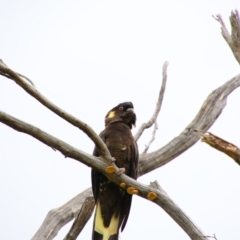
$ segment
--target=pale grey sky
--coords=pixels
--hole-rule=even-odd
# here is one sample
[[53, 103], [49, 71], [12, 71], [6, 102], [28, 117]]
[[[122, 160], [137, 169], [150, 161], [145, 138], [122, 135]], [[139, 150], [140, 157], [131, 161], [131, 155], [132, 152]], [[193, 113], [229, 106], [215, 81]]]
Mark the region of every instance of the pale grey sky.
[[[150, 150], [158, 149], [179, 134], [194, 117], [208, 94], [222, 84], [239, 73], [239, 67], [226, 43], [221, 36], [219, 24], [212, 18], [212, 14], [222, 14], [227, 24], [231, 9], [240, 8], [239, 0], [167, 1], [99, 1], [58, 1], [27, 1], [10, 0], [0, 2], [0, 57], [8, 66], [32, 79], [39, 90], [52, 101], [67, 111], [86, 122], [98, 133], [104, 128], [104, 117], [109, 109], [123, 101], [133, 101], [138, 119], [138, 126], [150, 117], [154, 109], [161, 80], [161, 68], [164, 61], [169, 61], [167, 90], [158, 122], [159, 127], [156, 139]], [[0, 232], [1, 239], [12, 240], [21, 240], [30, 239], [35, 233], [50, 209], [60, 206], [79, 193], [90, 186], [90, 169], [81, 163], [64, 157], [31, 137], [17, 132], [0, 123], [0, 157], [1, 161], [0, 178], [0, 203], [1, 209]], [[240, 240], [240, 192], [239, 188], [240, 176], [240, 168], [231, 159], [199, 142], [189, 150], [167, 165], [140, 178], [140, 182], [147, 184], [151, 181], [158, 180], [161, 185], [172, 198], [208, 236], [215, 234], [219, 240]], [[9, 79], [0, 77], [0, 109], [40, 128], [87, 152], [92, 153], [93, 143], [82, 133], [45, 108]], [[174, 221], [159, 207], [138, 197], [134, 197], [130, 219], [120, 239], [184, 240], [189, 238]], [[222, 114], [210, 131], [240, 146], [239, 135], [240, 116], [238, 108], [240, 100], [238, 89], [228, 98], [228, 103]], [[92, 218], [78, 239], [91, 239]], [[138, 144], [141, 152], [151, 135], [151, 130], [144, 134]], [[58, 235], [55, 239], [62, 239], [70, 227], [69, 223]]]

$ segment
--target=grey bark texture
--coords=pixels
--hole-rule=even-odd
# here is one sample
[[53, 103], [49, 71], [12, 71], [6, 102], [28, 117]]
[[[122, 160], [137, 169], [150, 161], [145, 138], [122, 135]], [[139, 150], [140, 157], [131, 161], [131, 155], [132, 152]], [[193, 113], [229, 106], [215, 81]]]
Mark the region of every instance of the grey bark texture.
[[[111, 174], [107, 174], [105, 170], [109, 164], [113, 164], [117, 168], [113, 163], [108, 149], [96, 133], [87, 124], [71, 115], [51, 102], [40, 93], [30, 79], [14, 71], [1, 61], [0, 64], [0, 74], [12, 80], [51, 111], [86, 133], [101, 151], [101, 157], [97, 158], [78, 149], [30, 124], [29, 124], [0, 111], [0, 122], [18, 131], [28, 134], [48, 146], [59, 151], [66, 157], [74, 159], [105, 174], [109, 179], [118, 185], [123, 182], [126, 183], [125, 189], [131, 185], [138, 190], [138, 196], [148, 199], [148, 194], [152, 193], [156, 195], [156, 199], [151, 201], [165, 210], [186, 233], [192, 239], [206, 239], [211, 237], [206, 236], [166, 193], [157, 182], [152, 183], [148, 186], [132, 179], [123, 174], [119, 175], [115, 173]], [[164, 146], [153, 152], [147, 153], [152, 140], [149, 143], [145, 152], [140, 155], [139, 171], [139, 175], [143, 175], [170, 162], [197, 142], [200, 138], [199, 134], [194, 131], [197, 129], [206, 132], [214, 123], [219, 116], [226, 105], [227, 98], [234, 90], [240, 86], [240, 74], [233, 78], [209, 94], [193, 121], [183, 130], [181, 134]], [[62, 206], [56, 209], [50, 210], [41, 226], [32, 239], [44, 239], [49, 240], [54, 238], [62, 227], [74, 218], [76, 218], [72, 227], [65, 239], [76, 239], [81, 230], [91, 215], [94, 203], [90, 187]], [[231, 12], [230, 20], [232, 31], [230, 35], [220, 15], [215, 16], [215, 19], [220, 22], [222, 29], [222, 35], [230, 47], [239, 64], [240, 62], [240, 21], [238, 10]], [[163, 64], [163, 76], [162, 85], [155, 111], [149, 121], [141, 126], [134, 139], [138, 140], [145, 129], [149, 128], [155, 123], [161, 108], [167, 80], [167, 74], [166, 74], [168, 63]], [[154, 131], [153, 138], [156, 135]]]

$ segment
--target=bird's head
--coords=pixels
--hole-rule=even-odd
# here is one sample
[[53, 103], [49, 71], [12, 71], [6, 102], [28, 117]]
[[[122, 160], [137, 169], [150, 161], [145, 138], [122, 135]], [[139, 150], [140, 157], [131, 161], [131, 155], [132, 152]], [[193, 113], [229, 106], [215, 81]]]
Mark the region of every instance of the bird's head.
[[105, 126], [106, 126], [111, 123], [121, 121], [125, 123], [131, 128], [133, 127], [131, 126], [135, 126], [136, 122], [136, 116], [134, 111], [134, 107], [132, 103], [133, 102], [124, 102], [119, 104], [108, 112], [105, 118]]

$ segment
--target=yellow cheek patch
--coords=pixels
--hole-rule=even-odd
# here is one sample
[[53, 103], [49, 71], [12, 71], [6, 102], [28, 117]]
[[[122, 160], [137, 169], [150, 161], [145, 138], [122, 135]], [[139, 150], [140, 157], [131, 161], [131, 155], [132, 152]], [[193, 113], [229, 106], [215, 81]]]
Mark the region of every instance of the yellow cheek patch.
[[111, 111], [111, 113], [110, 111], [108, 115], [107, 118], [111, 118], [115, 117], [115, 111]]

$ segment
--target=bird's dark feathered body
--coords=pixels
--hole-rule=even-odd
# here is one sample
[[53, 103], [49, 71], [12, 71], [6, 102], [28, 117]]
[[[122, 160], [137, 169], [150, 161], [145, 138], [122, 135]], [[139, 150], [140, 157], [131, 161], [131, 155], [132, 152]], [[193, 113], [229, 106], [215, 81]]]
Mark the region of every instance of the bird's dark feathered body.
[[[119, 227], [122, 231], [126, 224], [130, 210], [131, 205], [132, 195], [128, 194], [126, 191], [110, 181], [104, 175], [93, 169], [92, 170], [92, 189], [96, 204], [96, 209], [93, 229], [92, 240], [118, 240]], [[126, 102], [120, 104], [108, 112], [105, 118], [105, 129], [100, 134], [100, 136], [108, 148], [111, 154], [116, 159], [115, 164], [120, 168], [125, 168], [125, 174], [135, 179], [137, 178], [138, 156], [138, 148], [131, 132], [132, 125], [135, 125], [136, 120], [136, 116], [133, 110], [133, 106], [131, 102]], [[100, 151], [95, 147], [93, 154], [95, 156], [100, 156]]]

